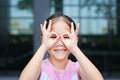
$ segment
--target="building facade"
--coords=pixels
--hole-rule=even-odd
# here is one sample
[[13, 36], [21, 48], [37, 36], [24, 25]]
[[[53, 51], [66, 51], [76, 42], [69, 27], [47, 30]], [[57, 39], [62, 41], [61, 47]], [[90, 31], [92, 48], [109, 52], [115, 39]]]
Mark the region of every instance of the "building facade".
[[[120, 63], [119, 59], [120, 55], [120, 29], [119, 25], [120, 15], [120, 1], [118, 0], [0, 0], [0, 52], [0, 70], [4, 71], [8, 70], [15, 71], [21, 71], [36, 51], [41, 43], [40, 38], [41, 34], [39, 24], [43, 22], [48, 16], [57, 12], [59, 12], [67, 15], [71, 17], [76, 23], [80, 23], [79, 40], [79, 46], [80, 48], [85, 54], [97, 67], [102, 73], [103, 75], [107, 76], [112, 75], [110, 76], [115, 76], [120, 74]], [[73, 57], [69, 57], [74, 60]], [[48, 56], [47, 54], [46, 57]]]

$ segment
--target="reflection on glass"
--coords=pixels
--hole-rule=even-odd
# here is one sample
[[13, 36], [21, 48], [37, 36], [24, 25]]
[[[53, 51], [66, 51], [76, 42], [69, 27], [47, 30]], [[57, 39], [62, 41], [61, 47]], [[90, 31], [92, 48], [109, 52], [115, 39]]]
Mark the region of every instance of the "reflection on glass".
[[27, 10], [21, 10], [16, 7], [11, 7], [10, 10], [10, 17], [33, 17], [33, 16], [32, 12], [31, 12]]
[[[69, 16], [73, 19], [74, 19], [76, 23], [80, 21], [82, 22], [80, 22], [81, 28], [80, 26], [80, 31], [82, 35], [101, 35], [108, 34], [108, 29], [109, 23], [108, 22], [109, 20], [107, 19], [115, 19], [116, 17], [116, 0], [79, 0], [81, 1], [77, 0], [74, 1], [70, 0], [72, 1], [67, 0], [63, 0], [63, 7], [62, 5], [63, 10], [63, 14], [65, 14]], [[117, 34], [116, 25], [116, 21], [114, 20], [112, 20], [112, 24], [109, 25], [112, 25], [113, 27], [113, 33], [116, 34]], [[54, 7], [56, 6], [52, 6], [51, 9], [52, 13], [54, 13], [55, 12], [53, 7]]]
[[79, 4], [79, 0], [63, 0], [63, 5], [78, 5]]
[[26, 34], [24, 35], [28, 34], [26, 35], [33, 34], [33, 20], [31, 19], [11, 19], [10, 26], [10, 34], [15, 35], [17, 35]]
[[10, 5], [12, 6], [16, 6], [20, 0], [10, 0]]
[[[110, 8], [106, 6], [84, 6], [86, 7], [82, 7], [80, 11], [81, 12], [81, 16], [84, 17], [105, 17], [103, 18], [108, 17], [110, 16], [109, 12], [110, 14]], [[113, 8], [114, 11], [111, 12], [114, 14], [115, 14], [115, 8], [114, 10]]]
[[116, 18], [116, 6], [114, 6], [111, 8], [111, 12], [112, 18]]
[[81, 22], [78, 21], [81, 19], [77, 18], [72, 18], [76, 24]]
[[55, 7], [51, 6], [50, 10], [50, 14], [54, 14], [55, 10]]
[[81, 5], [90, 5], [94, 4], [105, 5], [103, 4], [108, 5], [116, 5], [116, 0], [80, 0]]
[[107, 20], [105, 19], [81, 19], [81, 29], [80, 27], [81, 31], [80, 29], [81, 33], [81, 34], [92, 35], [101, 35], [109, 33], [108, 32]]
[[79, 14], [79, 7], [75, 6], [64, 6], [63, 9], [63, 13], [68, 15], [69, 16], [78, 16]]
[[96, 0], [95, 3], [98, 4], [109, 4], [109, 1], [111, 0]]
[[25, 34], [26, 35], [33, 34], [33, 27], [32, 29], [33, 25], [33, 16], [32, 12], [27, 9], [25, 9], [23, 10], [18, 8], [18, 4], [20, 0], [10, 0], [10, 7], [11, 5], [10, 10], [10, 26], [9, 31], [11, 35], [18, 35]]

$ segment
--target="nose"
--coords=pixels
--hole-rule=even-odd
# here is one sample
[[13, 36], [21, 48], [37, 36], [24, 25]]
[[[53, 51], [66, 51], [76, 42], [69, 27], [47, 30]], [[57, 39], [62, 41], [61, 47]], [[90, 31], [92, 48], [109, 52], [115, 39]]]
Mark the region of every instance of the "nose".
[[59, 39], [56, 44], [58, 45], [56, 46], [64, 46], [63, 42], [62, 41], [60, 37]]

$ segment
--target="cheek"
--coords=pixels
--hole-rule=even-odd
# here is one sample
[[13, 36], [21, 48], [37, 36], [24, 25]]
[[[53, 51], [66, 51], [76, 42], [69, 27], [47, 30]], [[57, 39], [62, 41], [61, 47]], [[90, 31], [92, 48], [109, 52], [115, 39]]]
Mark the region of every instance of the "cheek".
[[68, 49], [68, 54], [72, 54], [71, 53]]
[[46, 51], [50, 54], [52, 53], [52, 48], [50, 48]]

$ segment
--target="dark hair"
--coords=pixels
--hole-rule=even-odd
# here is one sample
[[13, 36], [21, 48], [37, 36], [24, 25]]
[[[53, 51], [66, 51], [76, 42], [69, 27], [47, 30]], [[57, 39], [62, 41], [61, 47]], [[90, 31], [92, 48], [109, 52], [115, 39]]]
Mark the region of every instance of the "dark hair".
[[66, 15], [64, 15], [60, 13], [56, 13], [52, 15], [45, 20], [47, 21], [46, 28], [47, 28], [50, 20], [57, 20], [61, 18], [63, 18], [70, 27], [71, 27], [71, 22], [73, 22], [74, 28], [75, 31], [76, 27], [75, 23], [71, 18]]

